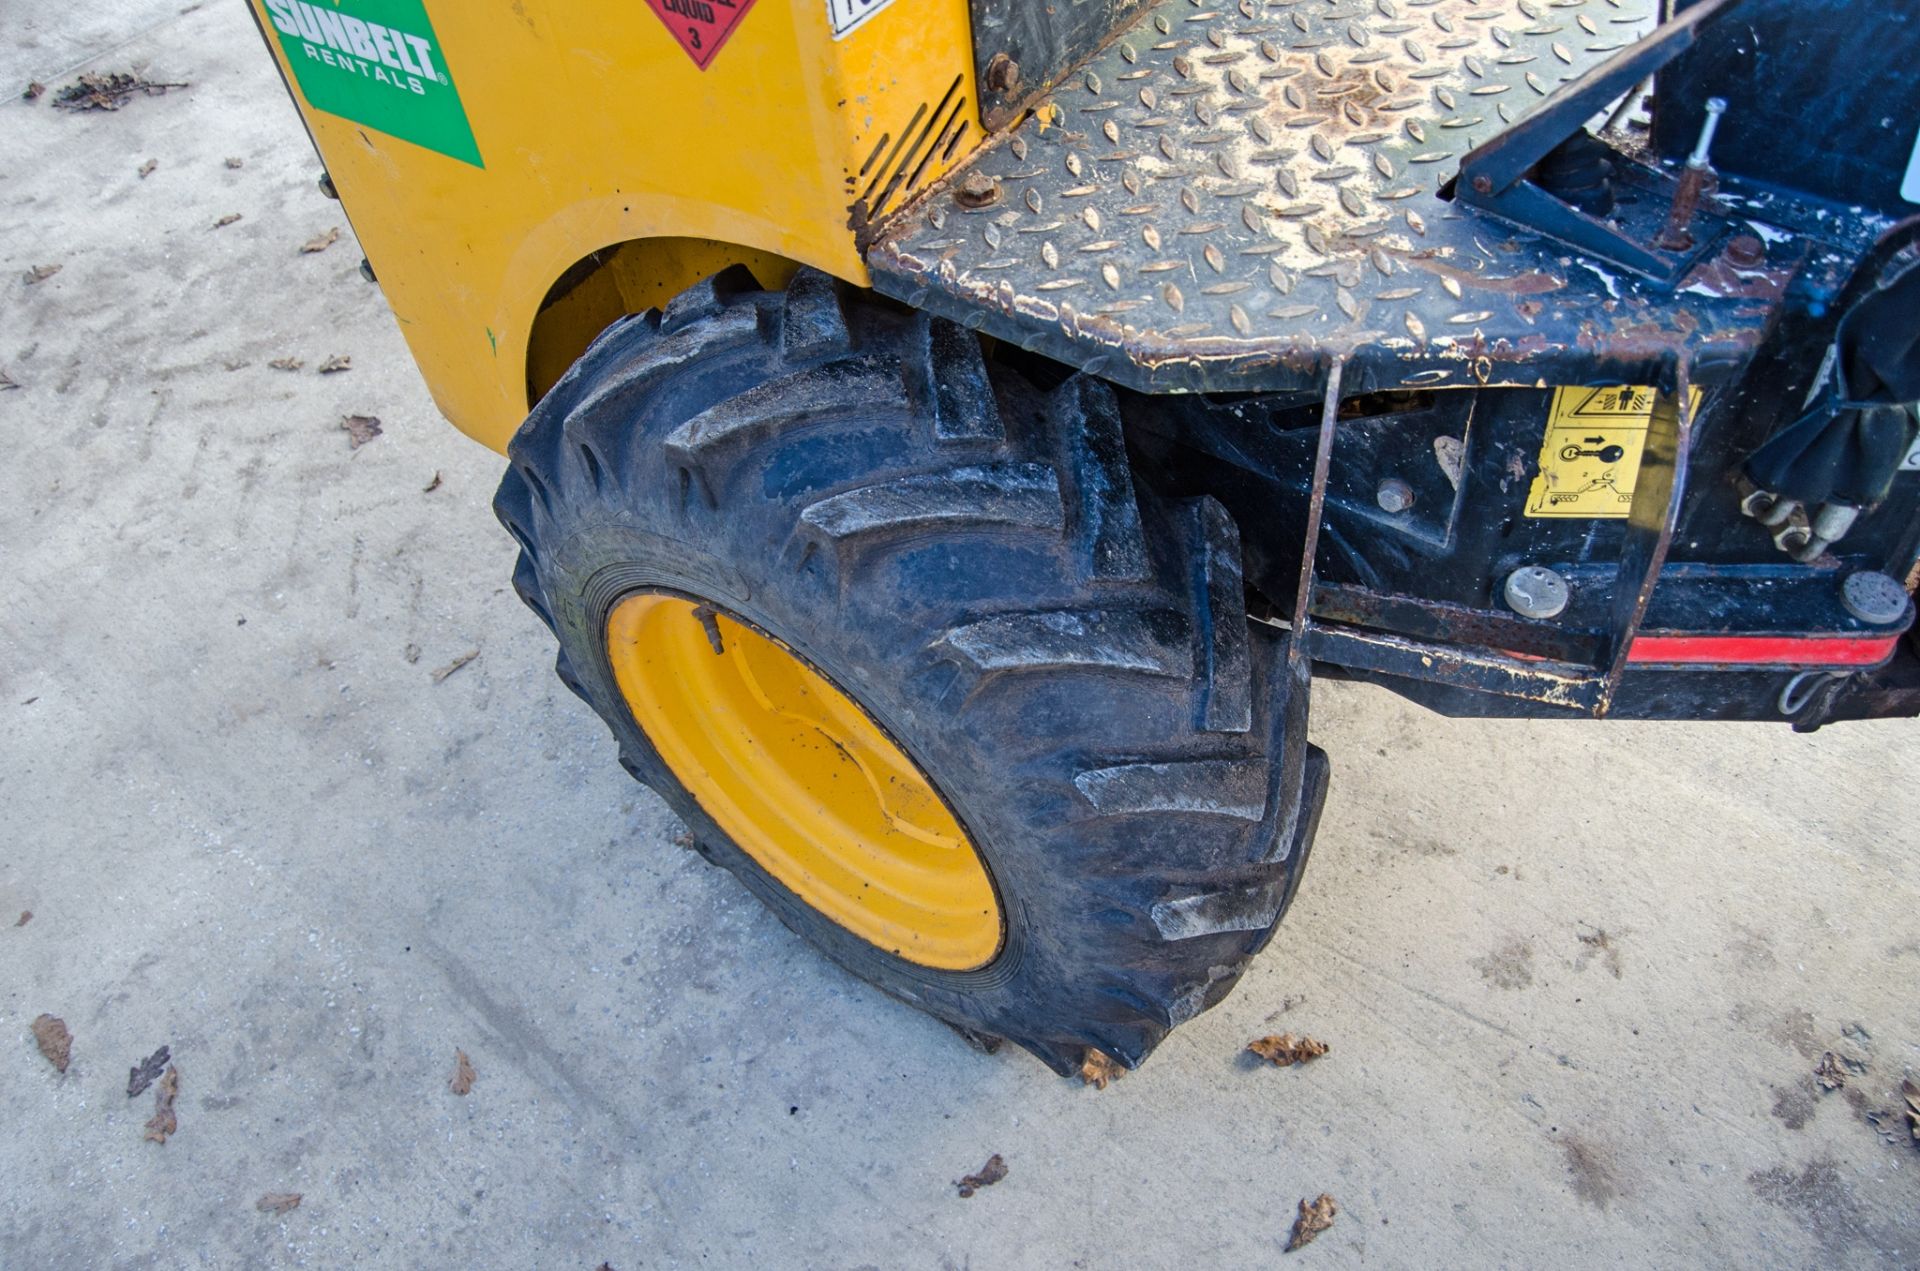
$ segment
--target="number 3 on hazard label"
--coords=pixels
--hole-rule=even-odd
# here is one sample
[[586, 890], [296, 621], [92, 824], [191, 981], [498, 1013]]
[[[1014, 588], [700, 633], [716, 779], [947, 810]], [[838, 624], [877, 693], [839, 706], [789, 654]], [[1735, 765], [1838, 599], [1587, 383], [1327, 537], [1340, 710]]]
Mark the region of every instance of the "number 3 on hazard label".
[[827, 7], [834, 38], [837, 40], [844, 37], [892, 2], [892, 0], [827, 0]]
[[649, 6], [700, 70], [705, 70], [753, 5], [754, 0], [646, 0]]

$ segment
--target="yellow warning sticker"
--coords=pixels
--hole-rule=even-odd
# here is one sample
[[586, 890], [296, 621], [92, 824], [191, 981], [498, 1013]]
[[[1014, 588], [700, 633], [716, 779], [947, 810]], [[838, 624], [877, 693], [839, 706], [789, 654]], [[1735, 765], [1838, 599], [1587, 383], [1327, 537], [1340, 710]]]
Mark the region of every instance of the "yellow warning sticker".
[[1563, 387], [1555, 389], [1539, 462], [1539, 472], [1532, 483], [1525, 511], [1527, 517], [1600, 518], [1627, 518], [1656, 400], [1655, 389], [1645, 386]]

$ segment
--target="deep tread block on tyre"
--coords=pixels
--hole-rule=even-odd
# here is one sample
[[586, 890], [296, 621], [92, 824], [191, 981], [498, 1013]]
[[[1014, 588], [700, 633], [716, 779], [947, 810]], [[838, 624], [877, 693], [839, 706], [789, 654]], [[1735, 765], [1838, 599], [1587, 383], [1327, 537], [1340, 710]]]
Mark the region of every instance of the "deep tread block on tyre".
[[996, 526], [1059, 531], [1062, 521], [1059, 484], [1052, 469], [1043, 465], [1002, 463], [957, 468], [937, 473], [920, 473], [830, 496], [808, 506], [800, 516], [804, 529], [821, 539], [838, 541], [883, 533], [900, 533], [939, 526], [968, 527]]
[[922, 315], [916, 320], [914, 342], [928, 373], [933, 400], [933, 435], [940, 442], [998, 442], [1004, 440], [1005, 431], [977, 335], [958, 325], [937, 317]]
[[756, 292], [758, 285], [751, 272], [741, 265], [733, 265], [694, 284], [668, 302], [662, 313], [661, 330], [671, 333], [719, 315], [733, 297]]
[[848, 327], [840, 296], [840, 283], [819, 271], [807, 270], [797, 275], [785, 293], [781, 334], [783, 355], [789, 362], [802, 362], [848, 352], [853, 338]]
[[1194, 595], [1200, 727], [1209, 731], [1244, 732], [1252, 725], [1251, 683], [1245, 595], [1238, 530], [1225, 508], [1209, 496], [1187, 501], [1179, 510], [1179, 524], [1189, 545], [1190, 580]]
[[[541, 402], [540, 409], [551, 409], [563, 419], [566, 432], [598, 432], [603, 403], [627, 404], [645, 392], [646, 385], [698, 366], [724, 352], [756, 340], [762, 327], [759, 313], [751, 307], [722, 311], [674, 340], [634, 342], [629, 331], [617, 327], [604, 335], [588, 356], [612, 343], [638, 343], [628, 356], [609, 363], [612, 368], [595, 382], [583, 384], [584, 396], [570, 407], [558, 389]], [[633, 422], [617, 414], [608, 422], [616, 428]]]
[[721, 448], [764, 443], [777, 434], [832, 418], [851, 419], [889, 415], [897, 417], [909, 409], [897, 365], [881, 358], [844, 361], [799, 371], [751, 388], [737, 397], [714, 405], [675, 429], [665, 439], [667, 454], [686, 467], [704, 469], [705, 462]]
[[1074, 776], [1074, 785], [1101, 815], [1141, 815], [1187, 813], [1229, 817], [1251, 822], [1261, 821], [1266, 813], [1266, 765], [1256, 759], [1228, 759], [1136, 763], [1084, 770]]
[[1191, 650], [1171, 633], [1181, 631], [1182, 620], [1176, 611], [1060, 611], [998, 615], [951, 629], [942, 636], [939, 646], [982, 674], [1005, 672], [1062, 672], [1085, 669], [1125, 672], [1187, 680], [1191, 675]]
[[1102, 382], [1080, 374], [1058, 389], [1052, 402], [1056, 433], [1061, 449], [1061, 469], [1067, 478], [1076, 555], [1083, 577], [1090, 581], [1119, 582], [1145, 580], [1149, 571], [1145, 541], [1124, 442], [1118, 406], [1111, 388]]

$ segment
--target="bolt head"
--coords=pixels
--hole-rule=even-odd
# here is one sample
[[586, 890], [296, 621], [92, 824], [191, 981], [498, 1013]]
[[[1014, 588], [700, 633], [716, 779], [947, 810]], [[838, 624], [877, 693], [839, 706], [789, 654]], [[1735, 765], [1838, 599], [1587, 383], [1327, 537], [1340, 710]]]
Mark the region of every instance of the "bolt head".
[[1381, 509], [1392, 514], [1399, 514], [1410, 510], [1415, 502], [1415, 493], [1408, 483], [1398, 478], [1388, 478], [1380, 482], [1376, 491], [1376, 502]]
[[1875, 625], [1890, 625], [1902, 622], [1911, 615], [1912, 601], [1898, 581], [1886, 574], [1876, 571], [1859, 571], [1848, 576], [1842, 583], [1841, 600], [1844, 608], [1859, 621]]
[[1750, 268], [1761, 264], [1765, 259], [1764, 245], [1758, 237], [1751, 235], [1737, 235], [1725, 247], [1725, 257], [1729, 264], [1742, 268]]
[[988, 63], [983, 76], [985, 87], [990, 91], [1004, 95], [1011, 95], [1020, 83], [1021, 72], [1019, 64], [1003, 51], [995, 53]]
[[1485, 175], [1476, 175], [1472, 181], [1472, 188], [1479, 194], [1486, 195], [1492, 192], [1492, 183], [1490, 178]]
[[1570, 600], [1570, 587], [1566, 579], [1557, 572], [1544, 566], [1528, 565], [1515, 570], [1509, 575], [1504, 588], [1506, 602], [1514, 611], [1524, 617], [1540, 620], [1555, 618], [1565, 611]]
[[954, 189], [954, 201], [963, 207], [976, 208], [990, 206], [998, 201], [1001, 195], [1001, 188], [997, 179], [976, 171], [967, 173]]

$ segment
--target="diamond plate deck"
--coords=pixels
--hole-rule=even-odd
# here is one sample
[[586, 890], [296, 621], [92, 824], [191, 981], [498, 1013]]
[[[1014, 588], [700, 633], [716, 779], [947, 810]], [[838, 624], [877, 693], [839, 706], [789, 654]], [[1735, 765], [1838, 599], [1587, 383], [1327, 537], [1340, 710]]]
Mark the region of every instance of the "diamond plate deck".
[[1773, 259], [1737, 274], [1711, 260], [1670, 295], [1438, 196], [1465, 154], [1581, 72], [1650, 29], [1655, 0], [1165, 0], [1072, 76], [1015, 130], [987, 144], [966, 171], [997, 181], [996, 202], [963, 207], [953, 175], [883, 226], [868, 255], [879, 290], [1132, 387], [1154, 391], [1307, 389], [1340, 357], [1352, 392], [1393, 387], [1650, 380], [1675, 358], [1732, 368], [1757, 345], [1799, 249], [1763, 234]]

